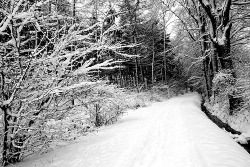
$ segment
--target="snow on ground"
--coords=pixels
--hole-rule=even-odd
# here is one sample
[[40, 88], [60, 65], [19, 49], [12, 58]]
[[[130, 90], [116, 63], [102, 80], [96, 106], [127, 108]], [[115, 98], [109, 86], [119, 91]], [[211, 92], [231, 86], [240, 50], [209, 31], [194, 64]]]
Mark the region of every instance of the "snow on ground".
[[199, 109], [200, 102], [198, 94], [187, 94], [182, 96], [168, 100], [164, 102], [156, 103], [146, 108], [141, 108], [135, 111], [131, 111], [118, 122], [114, 125], [103, 127], [96, 133], [88, 136], [81, 142], [66, 146], [46, 154], [39, 156], [33, 156], [18, 164], [17, 167], [250, 167], [250, 156], [243, 148], [233, 141], [231, 137], [225, 133], [209, 120]]

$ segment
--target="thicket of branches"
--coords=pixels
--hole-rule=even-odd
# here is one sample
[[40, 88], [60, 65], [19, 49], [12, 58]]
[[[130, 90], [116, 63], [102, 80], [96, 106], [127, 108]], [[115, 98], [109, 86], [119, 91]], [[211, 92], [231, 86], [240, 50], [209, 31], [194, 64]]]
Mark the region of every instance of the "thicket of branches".
[[91, 130], [93, 126], [99, 126], [115, 122], [125, 109], [144, 106], [145, 97], [149, 100], [159, 100], [151, 94], [147, 97], [130, 95], [127, 90], [121, 88], [127, 88], [139, 91], [148, 87], [152, 87], [153, 83], [166, 83], [170, 85], [170, 81], [181, 77], [183, 73], [180, 62], [176, 60], [172, 52], [169, 37], [165, 30], [165, 16], [163, 21], [156, 17], [159, 13], [152, 14], [150, 20], [142, 14], [144, 10], [148, 10], [154, 1], [106, 1], [91, 0], [86, 2], [49, 0], [6, 0], [0, 2], [0, 100], [1, 160], [3, 166], [20, 161], [25, 157], [36, 152], [47, 150], [53, 142], [59, 139], [64, 140], [70, 140]]

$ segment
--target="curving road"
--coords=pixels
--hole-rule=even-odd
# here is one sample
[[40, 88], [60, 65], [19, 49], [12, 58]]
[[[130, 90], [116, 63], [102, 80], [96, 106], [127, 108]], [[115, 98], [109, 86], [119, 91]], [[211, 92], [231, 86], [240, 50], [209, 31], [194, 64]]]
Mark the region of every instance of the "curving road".
[[64, 147], [38, 157], [34, 156], [17, 165], [19, 167], [250, 167], [250, 155], [214, 124], [199, 110], [199, 98], [197, 94], [188, 94], [171, 99], [164, 102], [156, 103], [151, 106], [133, 111], [131, 111], [118, 122], [114, 125], [104, 127], [98, 132], [87, 137], [81, 142]]

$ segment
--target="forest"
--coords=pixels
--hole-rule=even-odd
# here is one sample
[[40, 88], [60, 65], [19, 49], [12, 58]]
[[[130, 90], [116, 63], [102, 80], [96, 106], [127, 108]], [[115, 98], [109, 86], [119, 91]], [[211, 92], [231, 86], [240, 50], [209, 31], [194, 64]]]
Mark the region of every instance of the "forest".
[[89, 133], [98, 127], [114, 123], [122, 116], [126, 109], [133, 109], [145, 106], [150, 102], [159, 101], [190, 91], [198, 92], [203, 97], [203, 104], [207, 111], [235, 131], [242, 131], [248, 124], [250, 128], [250, 21], [250, 2], [246, 0], [0, 0], [0, 141], [0, 161], [3, 166], [19, 162], [28, 156], [40, 152], [47, 152], [59, 141], [71, 141]]

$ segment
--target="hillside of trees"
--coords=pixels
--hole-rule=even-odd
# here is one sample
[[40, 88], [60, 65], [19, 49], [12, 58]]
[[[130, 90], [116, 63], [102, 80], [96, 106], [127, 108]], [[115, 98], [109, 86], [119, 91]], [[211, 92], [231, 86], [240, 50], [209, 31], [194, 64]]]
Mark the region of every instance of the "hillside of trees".
[[32, 154], [49, 150], [55, 141], [62, 140], [70, 141], [93, 130], [93, 128], [108, 124], [113, 123], [122, 115], [125, 109], [145, 106], [147, 101], [157, 101], [188, 91], [197, 91], [202, 95], [208, 110], [222, 121], [238, 131], [244, 132], [240, 125], [249, 125], [250, 119], [250, 72], [249, 59], [250, 51], [249, 45], [250, 35], [250, 2], [246, 0], [1, 0], [0, 5], [0, 134], [1, 163], [5, 166], [11, 163], [15, 163]]

